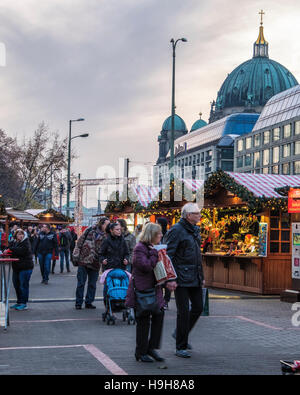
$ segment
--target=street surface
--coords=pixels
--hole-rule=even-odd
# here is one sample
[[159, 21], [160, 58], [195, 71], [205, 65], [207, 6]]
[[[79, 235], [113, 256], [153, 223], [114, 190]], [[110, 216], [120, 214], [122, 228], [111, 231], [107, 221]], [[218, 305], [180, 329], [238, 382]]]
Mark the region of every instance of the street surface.
[[[29, 309], [25, 311], [10, 310], [10, 325], [6, 332], [0, 327], [0, 375], [42, 375], [81, 375], [85, 374], [98, 375], [193, 375], [236, 374], [281, 375], [279, 359], [293, 360], [300, 359], [300, 326], [292, 325], [292, 304], [280, 302], [278, 297], [263, 297], [222, 290], [210, 290], [210, 316], [200, 318], [190, 337], [190, 342], [193, 346], [192, 359], [182, 359], [175, 356], [175, 340], [170, 336], [175, 326], [176, 313], [175, 300], [171, 300], [169, 309], [166, 313], [161, 353], [166, 359], [165, 363], [154, 362], [149, 364], [138, 362], [134, 359], [135, 337], [135, 327], [123, 322], [120, 312], [115, 327], [102, 322], [101, 315], [104, 310], [102, 299], [102, 286], [98, 284], [96, 310], [75, 310], [74, 305], [77, 269], [72, 266], [71, 273], [58, 274], [60, 268], [56, 267], [56, 274], [50, 276], [49, 285], [41, 284], [39, 266], [35, 265], [34, 273], [31, 279]], [[11, 292], [11, 301], [16, 300], [13, 286]]]

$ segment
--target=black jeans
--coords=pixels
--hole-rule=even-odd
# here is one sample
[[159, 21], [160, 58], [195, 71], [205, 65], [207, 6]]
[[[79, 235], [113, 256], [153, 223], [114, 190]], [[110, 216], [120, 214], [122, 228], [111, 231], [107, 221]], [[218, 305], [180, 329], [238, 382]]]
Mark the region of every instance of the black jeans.
[[[187, 349], [188, 340], [188, 336], [190, 332], [194, 326], [202, 312], [203, 308], [202, 295], [202, 287], [182, 287], [178, 286], [175, 291], [175, 295], [177, 310], [177, 317], [176, 340], [176, 350], [183, 350]], [[189, 307], [189, 301], [191, 301], [191, 310]]]
[[[149, 349], [159, 349], [160, 347], [163, 325], [164, 315], [164, 311], [162, 311], [158, 314], [149, 314], [142, 317], [136, 318], [136, 351], [137, 355], [143, 355], [147, 354]], [[149, 330], [150, 332], [150, 339], [149, 336]]]

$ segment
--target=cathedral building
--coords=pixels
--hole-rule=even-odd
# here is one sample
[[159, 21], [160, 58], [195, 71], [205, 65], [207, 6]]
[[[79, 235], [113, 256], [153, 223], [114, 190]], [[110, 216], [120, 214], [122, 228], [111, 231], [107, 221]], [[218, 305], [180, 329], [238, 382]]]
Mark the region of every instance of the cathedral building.
[[[189, 132], [183, 119], [175, 114], [175, 134], [174, 153], [175, 175], [180, 178], [198, 178], [197, 169], [201, 166], [202, 172], [201, 177], [207, 178], [209, 174], [217, 170], [233, 171], [237, 167], [236, 150], [238, 149], [237, 140], [244, 142], [244, 136], [250, 136], [257, 122], [267, 103], [275, 96], [298, 85], [297, 80], [287, 68], [275, 61], [269, 58], [269, 45], [264, 36], [263, 22], [261, 18], [258, 37], [253, 46], [253, 55], [251, 59], [244, 62], [233, 70], [226, 78], [217, 94], [217, 99], [212, 102], [209, 120], [208, 124], [201, 119], [195, 122]], [[169, 144], [171, 129], [171, 117], [168, 117], [164, 123], [158, 140], [159, 144], [159, 157], [154, 168], [154, 182], [156, 186], [161, 186], [167, 178], [170, 159]], [[240, 171], [244, 170], [244, 152], [240, 152], [243, 157], [243, 164], [239, 158]], [[268, 124], [267, 128], [272, 130], [272, 125]], [[240, 148], [242, 143], [238, 143]]]

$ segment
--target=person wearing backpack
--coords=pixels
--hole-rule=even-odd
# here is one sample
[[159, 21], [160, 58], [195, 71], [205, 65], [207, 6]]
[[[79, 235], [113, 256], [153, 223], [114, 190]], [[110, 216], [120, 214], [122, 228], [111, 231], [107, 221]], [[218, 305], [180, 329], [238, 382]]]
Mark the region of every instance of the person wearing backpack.
[[75, 308], [78, 310], [82, 309], [82, 305], [84, 300], [84, 290], [87, 279], [88, 279], [88, 285], [85, 300], [85, 308], [90, 309], [94, 309], [97, 307], [92, 304], [95, 298], [96, 292], [96, 285], [99, 275], [100, 267], [99, 254], [101, 245], [106, 236], [106, 232], [105, 231], [107, 226], [110, 222], [107, 217], [102, 217], [97, 224], [86, 229], [83, 234], [79, 237], [73, 253], [72, 260], [74, 266], [78, 266], [76, 296]]
[[72, 240], [71, 234], [69, 230], [67, 229], [65, 224], [62, 229], [59, 233], [59, 244], [60, 264], [60, 273], [63, 273], [64, 269], [64, 260], [66, 260], [66, 266], [67, 272], [70, 272], [70, 265], [69, 261], [70, 251], [70, 247]]

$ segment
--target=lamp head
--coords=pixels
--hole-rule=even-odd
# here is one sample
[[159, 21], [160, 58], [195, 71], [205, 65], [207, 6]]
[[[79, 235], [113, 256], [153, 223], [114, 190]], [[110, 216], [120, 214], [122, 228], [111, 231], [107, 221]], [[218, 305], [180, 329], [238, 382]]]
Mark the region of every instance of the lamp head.
[[181, 41], [185, 42], [189, 41], [185, 38], [181, 38]]

